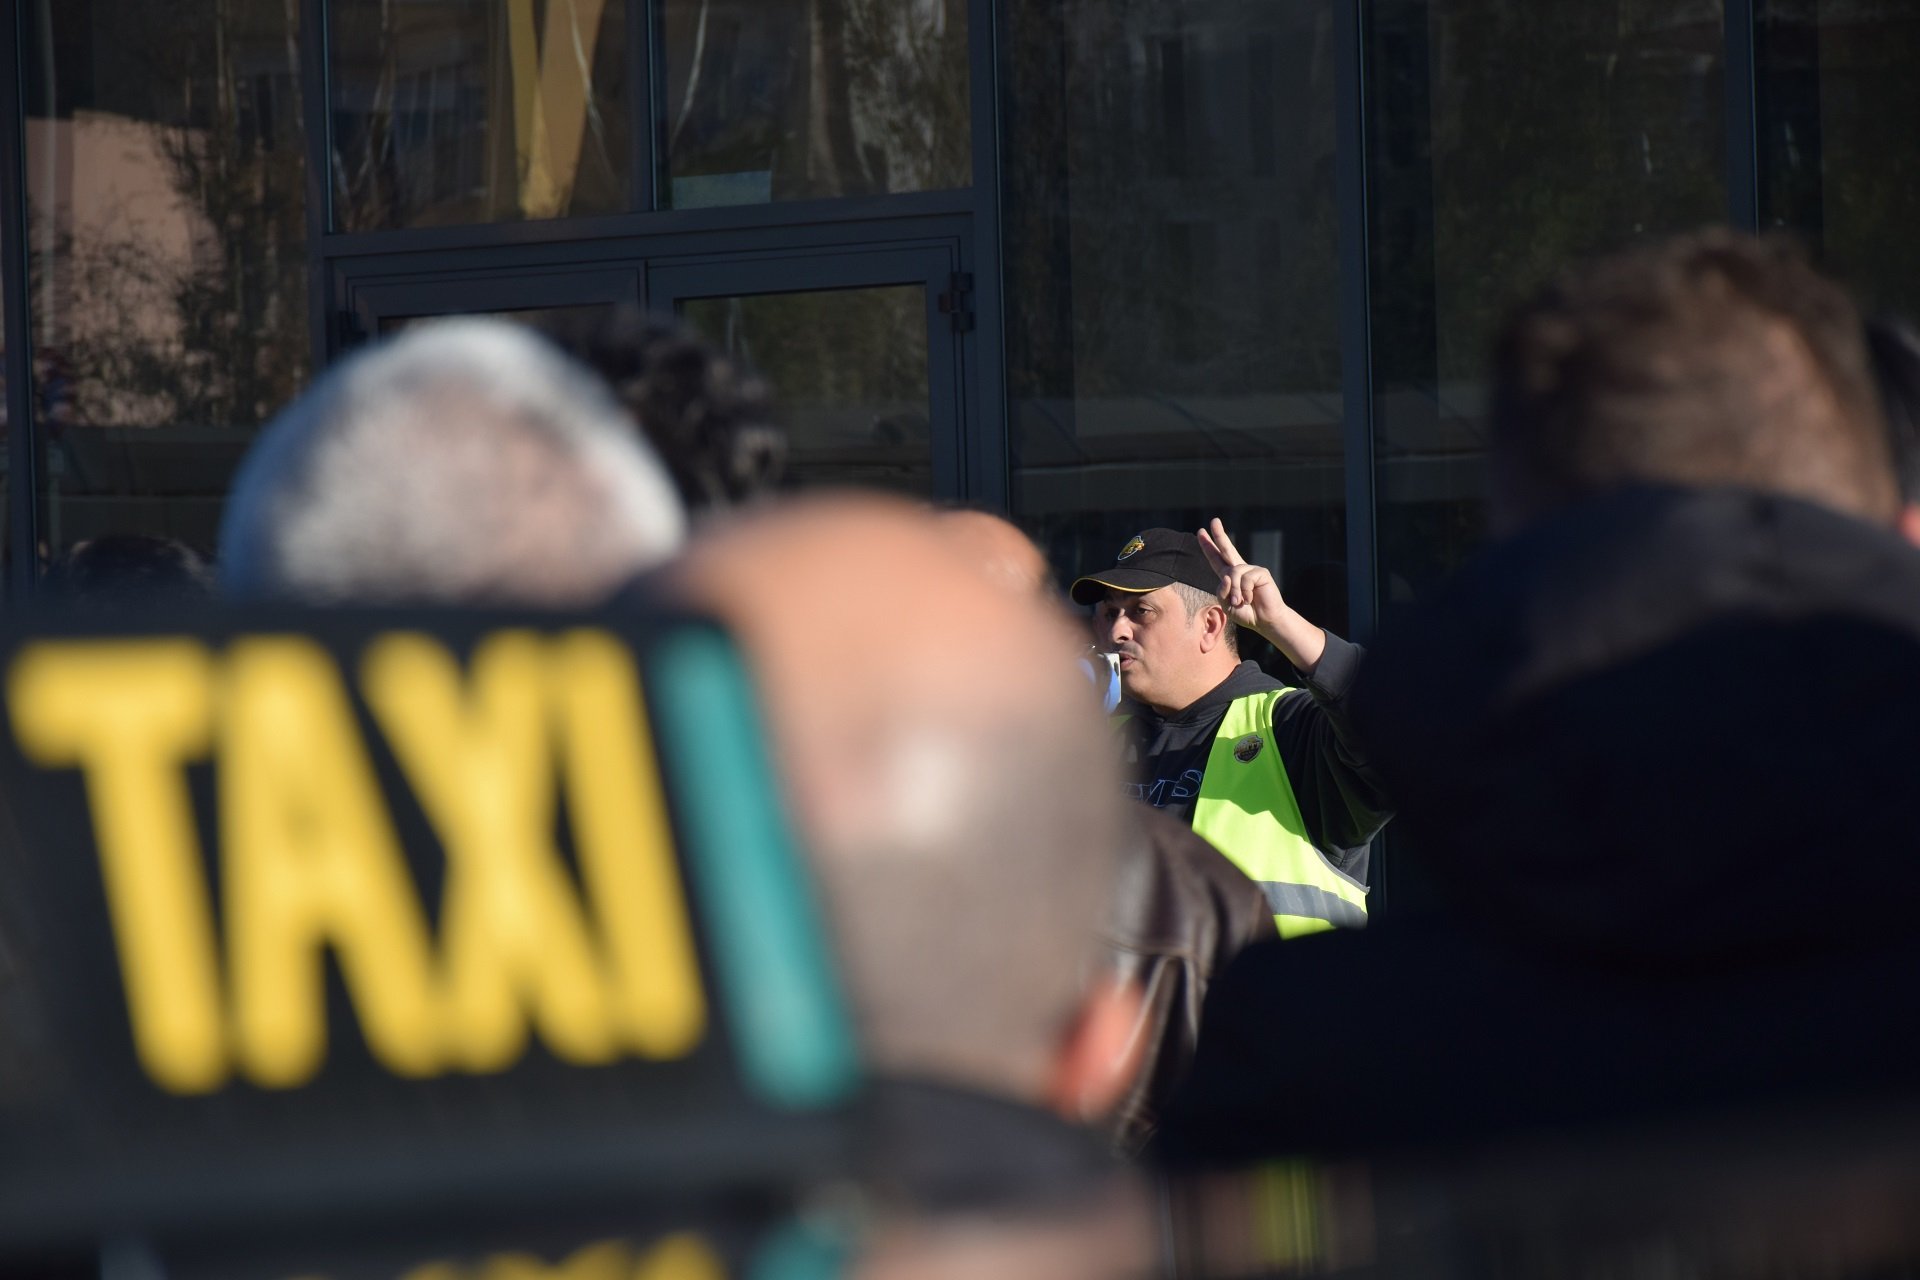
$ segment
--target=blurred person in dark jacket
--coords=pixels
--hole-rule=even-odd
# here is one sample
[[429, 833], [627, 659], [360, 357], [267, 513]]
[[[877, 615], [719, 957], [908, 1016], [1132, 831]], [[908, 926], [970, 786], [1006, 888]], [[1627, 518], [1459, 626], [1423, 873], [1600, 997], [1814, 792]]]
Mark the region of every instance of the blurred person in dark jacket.
[[[1173, 1150], [1214, 1156], [1387, 1145], [1910, 1083], [1920, 1052], [1920, 992], [1899, 976], [1913, 970], [1920, 891], [1909, 796], [1920, 762], [1911, 709], [1920, 705], [1920, 556], [1894, 532], [1900, 504], [1859, 312], [1844, 293], [1783, 244], [1712, 231], [1626, 252], [1568, 273], [1519, 310], [1497, 346], [1491, 420], [1494, 543], [1403, 625], [1383, 635], [1354, 694], [1354, 717], [1400, 810], [1407, 847], [1442, 889], [1442, 910], [1361, 936], [1250, 950], [1217, 986]], [[1314, 1033], [1274, 1039], [1276, 1020]]]
[[[1386, 657], [1356, 691], [1356, 716], [1376, 733], [1381, 770], [1420, 798], [1413, 834], [1460, 903], [1495, 925], [1546, 941], [1648, 954], [1768, 947], [1799, 937], [1857, 938], [1873, 907], [1839, 918], [1804, 911], [1787, 885], [1804, 883], [1804, 865], [1757, 857], [1734, 825], [1748, 821], [1757, 847], [1785, 851], [1784, 833], [1844, 830], [1850, 810], [1870, 820], [1876, 763], [1863, 759], [1853, 673], [1800, 660], [1761, 664], [1766, 648], [1826, 617], [1909, 630], [1920, 603], [1899, 587], [1919, 563], [1894, 532], [1900, 503], [1859, 310], [1787, 244], [1711, 232], [1605, 259], [1550, 286], [1511, 320], [1495, 353], [1491, 438], [1495, 544], [1407, 627], [1380, 643]], [[1548, 723], [1538, 710], [1588, 677], [1617, 682], [1617, 672], [1697, 647], [1706, 628], [1739, 629], [1754, 665], [1736, 667], [1743, 650], [1725, 645], [1697, 683], [1670, 678], [1639, 698]], [[1526, 785], [1470, 788], [1496, 765], [1519, 768]], [[1794, 767], [1818, 741], [1824, 786]], [[1525, 760], [1515, 742], [1487, 740], [1494, 727], [1532, 737]], [[1806, 735], [1781, 732], [1806, 716]], [[1765, 739], [1730, 732], [1745, 722]], [[1621, 788], [1603, 800], [1603, 779]]]

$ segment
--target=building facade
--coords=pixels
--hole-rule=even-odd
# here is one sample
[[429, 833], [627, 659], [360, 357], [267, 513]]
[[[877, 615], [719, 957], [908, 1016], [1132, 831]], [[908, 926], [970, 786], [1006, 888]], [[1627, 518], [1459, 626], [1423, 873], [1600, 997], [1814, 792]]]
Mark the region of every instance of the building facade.
[[784, 401], [803, 482], [871, 484], [1007, 510], [1039, 536], [1064, 573], [1103, 559], [1136, 528], [1221, 516], [1307, 612], [1360, 637], [1460, 561], [1480, 537], [1483, 503], [1481, 358], [1500, 310], [1562, 261], [1712, 221], [1794, 231], [1876, 307], [1920, 312], [1919, 6], [1906, 0], [558, 0], [1, 0], [0, 59], [12, 88], [0, 105], [9, 594], [21, 599], [61, 549], [108, 530], [166, 533], [209, 547], [232, 468], [261, 423], [314, 373], [358, 343], [431, 315], [496, 312], [548, 327], [624, 302], [673, 311], [767, 375]]

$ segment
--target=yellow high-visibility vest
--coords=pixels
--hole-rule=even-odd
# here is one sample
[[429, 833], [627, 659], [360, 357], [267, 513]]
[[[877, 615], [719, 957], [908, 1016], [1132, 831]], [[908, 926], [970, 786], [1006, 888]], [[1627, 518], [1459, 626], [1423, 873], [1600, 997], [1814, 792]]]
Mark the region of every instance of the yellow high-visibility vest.
[[1193, 813], [1193, 828], [1261, 887], [1272, 907], [1281, 937], [1295, 937], [1339, 927], [1363, 927], [1367, 922], [1366, 885], [1337, 869], [1310, 841], [1291, 783], [1273, 737], [1273, 716], [1280, 699], [1298, 691], [1285, 687], [1248, 695], [1232, 701], [1213, 740]]

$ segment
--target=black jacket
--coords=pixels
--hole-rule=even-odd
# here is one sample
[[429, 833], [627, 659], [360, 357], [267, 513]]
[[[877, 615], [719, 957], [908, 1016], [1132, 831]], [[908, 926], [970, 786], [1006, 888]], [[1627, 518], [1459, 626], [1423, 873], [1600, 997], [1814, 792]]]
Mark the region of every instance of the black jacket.
[[[1889, 533], [1803, 502], [1745, 492], [1646, 489], [1593, 500], [1491, 549], [1375, 648], [1353, 697], [1355, 721], [1397, 800], [1407, 856], [1425, 864], [1451, 902], [1444, 914], [1249, 949], [1213, 987], [1194, 1071], [1169, 1123], [1168, 1154], [1214, 1160], [1305, 1149], [1371, 1149], [1514, 1130], [1654, 1117], [1677, 1110], [1852, 1097], [1864, 1090], [1920, 1091], [1920, 838], [1913, 798], [1920, 785], [1920, 554]], [[1312, 1027], [1310, 1035], [1275, 1037], [1274, 1026]]]
[[1353, 694], [1354, 719], [1402, 810], [1407, 845], [1447, 890], [1455, 911], [1496, 931], [1549, 947], [1661, 963], [1717, 963], [1786, 948], [1856, 943], [1868, 932], [1902, 932], [1920, 921], [1920, 874], [1913, 795], [1920, 782], [1920, 555], [1893, 534], [1804, 502], [1746, 492], [1643, 489], [1588, 503], [1488, 551], [1403, 627], [1383, 636]]
[[[1369, 842], [1392, 815], [1392, 807], [1347, 720], [1347, 696], [1360, 665], [1362, 650], [1329, 632], [1326, 649], [1312, 677], [1301, 686], [1306, 695], [1281, 698], [1274, 712], [1273, 733], [1310, 840], [1340, 870], [1360, 881], [1366, 878]], [[1125, 765], [1132, 777], [1129, 794], [1190, 824], [1211, 745], [1230, 704], [1241, 696], [1284, 687], [1251, 661], [1243, 661], [1219, 686], [1183, 710], [1166, 717], [1134, 702], [1122, 703]]]

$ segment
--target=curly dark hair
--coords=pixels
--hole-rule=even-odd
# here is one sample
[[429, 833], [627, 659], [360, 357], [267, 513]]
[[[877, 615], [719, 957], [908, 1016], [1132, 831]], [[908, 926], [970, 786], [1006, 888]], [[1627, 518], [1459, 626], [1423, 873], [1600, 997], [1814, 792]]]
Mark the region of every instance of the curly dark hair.
[[45, 598], [95, 609], [138, 609], [188, 605], [211, 597], [214, 579], [207, 559], [200, 551], [177, 539], [117, 531], [71, 545], [50, 567], [41, 591]]
[[554, 334], [561, 343], [605, 378], [667, 468], [690, 511], [737, 505], [784, 486], [788, 443], [765, 384], [675, 319], [649, 316], [632, 307], [622, 307], [574, 331]]

